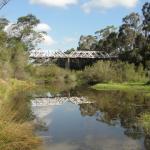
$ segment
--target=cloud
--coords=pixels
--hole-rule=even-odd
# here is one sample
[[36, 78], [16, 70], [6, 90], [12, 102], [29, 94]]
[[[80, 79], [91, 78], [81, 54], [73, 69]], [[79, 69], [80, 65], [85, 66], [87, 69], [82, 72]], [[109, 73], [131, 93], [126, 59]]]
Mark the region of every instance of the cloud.
[[48, 32], [52, 30], [52, 28], [47, 24], [45, 23], [42, 23], [38, 24], [35, 28], [35, 30], [40, 32], [43, 31]]
[[[43, 39], [41, 44], [44, 46], [48, 46], [49, 47], [55, 44], [57, 42], [48, 34], [42, 34], [42, 37]], [[43, 32], [48, 32], [52, 31], [52, 29], [48, 24], [44, 23], [41, 23], [37, 25], [34, 30], [40, 32], [45, 31]]]
[[57, 42], [49, 35], [45, 35], [44, 33], [43, 38], [42, 45], [49, 46], [51, 46]]
[[89, 13], [94, 9], [98, 9], [102, 10], [109, 9], [115, 7], [122, 7], [131, 8], [135, 6], [137, 4], [138, 0], [88, 0], [88, 2], [86, 2], [81, 6], [84, 11], [84, 12]]
[[72, 43], [76, 41], [76, 38], [70, 37], [65, 37], [64, 39], [64, 43], [67, 44]]
[[41, 4], [46, 6], [55, 7], [64, 7], [64, 8], [68, 6], [69, 5], [74, 5], [78, 3], [78, 0], [30, 0], [31, 4]]

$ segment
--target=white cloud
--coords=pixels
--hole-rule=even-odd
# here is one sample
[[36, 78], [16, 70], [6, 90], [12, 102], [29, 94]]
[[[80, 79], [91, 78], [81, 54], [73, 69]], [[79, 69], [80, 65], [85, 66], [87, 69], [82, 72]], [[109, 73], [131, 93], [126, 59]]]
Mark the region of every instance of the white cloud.
[[78, 0], [30, 0], [31, 4], [41, 4], [46, 6], [55, 7], [67, 7], [69, 5], [74, 5], [78, 3]]
[[47, 32], [52, 30], [52, 29], [48, 24], [44, 23], [42, 23], [38, 24], [35, 28], [35, 30], [41, 32], [39, 31], [43, 31]]
[[82, 10], [83, 8], [84, 12], [89, 13], [93, 10], [91, 9], [99, 9], [103, 11], [103, 10], [108, 9], [115, 7], [122, 7], [131, 8], [135, 6], [137, 4], [138, 0], [88, 0], [90, 1], [86, 2], [82, 5]]
[[65, 37], [64, 39], [64, 43], [69, 44], [67, 43], [72, 43], [76, 41], [76, 38], [70, 37]]
[[55, 44], [57, 42], [49, 35], [45, 35], [44, 33], [43, 38], [42, 45], [49, 46], [51, 46]]
[[[44, 46], [48, 46], [49, 47], [55, 44], [56, 43], [54, 39], [48, 34], [42, 34], [43, 38], [42, 42], [40, 43]], [[41, 23], [36, 26], [38, 27], [35, 27], [35, 31], [41, 32], [42, 31], [48, 32], [52, 30], [52, 29], [48, 24], [44, 23]]]

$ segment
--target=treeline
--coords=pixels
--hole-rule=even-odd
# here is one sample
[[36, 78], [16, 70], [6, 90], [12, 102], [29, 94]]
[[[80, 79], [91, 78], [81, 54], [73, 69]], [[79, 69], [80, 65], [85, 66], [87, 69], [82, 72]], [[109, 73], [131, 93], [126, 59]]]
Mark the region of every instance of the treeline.
[[[137, 66], [141, 64], [143, 64], [144, 68], [146, 68], [150, 70], [150, 3], [148, 2], [143, 5], [142, 11], [142, 15], [134, 12], [126, 16], [122, 19], [122, 25], [118, 28], [112, 25], [104, 28], [95, 32], [95, 35], [81, 36], [80, 38], [79, 45], [77, 49], [80, 50], [103, 51], [109, 53], [114, 53], [119, 55], [119, 59], [126, 62], [133, 63]], [[73, 52], [73, 49], [69, 50]], [[69, 53], [69, 51], [66, 52]]]

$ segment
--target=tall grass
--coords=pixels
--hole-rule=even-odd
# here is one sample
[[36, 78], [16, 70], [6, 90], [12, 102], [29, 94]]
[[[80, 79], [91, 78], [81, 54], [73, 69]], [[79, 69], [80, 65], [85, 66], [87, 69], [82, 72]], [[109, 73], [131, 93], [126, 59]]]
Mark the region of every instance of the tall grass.
[[37, 150], [40, 144], [41, 144], [41, 140], [34, 134], [34, 126], [28, 119], [31, 113], [30, 108], [29, 101], [26, 101], [26, 100], [23, 93], [25, 93], [24, 90], [27, 90], [31, 85], [22, 81], [12, 80], [10, 80], [8, 84], [6, 81], [0, 80], [0, 85], [1, 83], [0, 90], [0, 150]]
[[30, 124], [25, 123], [21, 124], [12, 122], [8, 122], [0, 120], [0, 150], [36, 150], [38, 145], [42, 144], [41, 143], [40, 139], [36, 137], [33, 133], [33, 126]]

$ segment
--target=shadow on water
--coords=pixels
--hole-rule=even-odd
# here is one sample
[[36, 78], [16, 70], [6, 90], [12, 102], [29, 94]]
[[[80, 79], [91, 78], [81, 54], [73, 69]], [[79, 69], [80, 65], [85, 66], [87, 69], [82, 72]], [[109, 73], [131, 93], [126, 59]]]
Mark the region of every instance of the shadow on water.
[[[143, 128], [139, 125], [138, 118], [140, 114], [146, 112], [150, 112], [150, 101], [148, 97], [146, 97], [144, 93], [127, 92], [111, 91], [99, 91], [93, 90], [89, 88], [83, 87], [78, 88], [69, 90], [67, 88], [63, 91], [60, 87], [54, 86], [55, 90], [47, 88], [38, 89], [33, 95], [37, 98], [38, 96], [44, 98], [49, 98], [49, 101], [55, 98], [66, 97], [71, 100], [65, 100], [65, 102], [59, 105], [55, 103], [49, 105], [44, 107], [33, 107], [33, 111], [37, 117], [46, 127], [46, 130], [41, 131], [37, 131], [39, 135], [43, 137], [44, 139], [46, 150], [86, 150], [126, 150], [150, 150], [150, 137], [144, 133]], [[76, 103], [71, 101], [72, 97], [83, 97], [87, 99], [91, 103]]]

